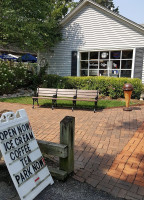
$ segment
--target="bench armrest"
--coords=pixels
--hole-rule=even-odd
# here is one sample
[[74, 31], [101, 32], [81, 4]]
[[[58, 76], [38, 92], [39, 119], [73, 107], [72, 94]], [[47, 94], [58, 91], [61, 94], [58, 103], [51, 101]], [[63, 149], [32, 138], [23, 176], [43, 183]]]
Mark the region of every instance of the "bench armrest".
[[52, 96], [54, 97], [52, 98], [57, 98], [57, 94]]
[[38, 92], [36, 91], [34, 91], [34, 97], [38, 97]]
[[98, 100], [99, 95], [99, 91], [97, 91], [97, 96], [96, 94], [95, 100]]

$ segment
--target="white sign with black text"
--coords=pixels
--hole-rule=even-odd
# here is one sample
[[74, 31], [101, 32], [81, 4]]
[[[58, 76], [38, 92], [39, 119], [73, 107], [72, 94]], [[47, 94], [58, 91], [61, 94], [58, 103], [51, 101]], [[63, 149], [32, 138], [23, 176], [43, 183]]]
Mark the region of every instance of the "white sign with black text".
[[48, 169], [46, 165], [43, 157], [41, 153], [31, 127], [25, 109], [20, 109], [16, 113], [10, 112], [5, 113], [1, 115], [0, 122], [0, 149], [4, 158], [6, 164], [12, 179], [20, 197], [23, 200], [31, 200], [35, 198], [46, 186], [53, 184], [53, 180]]

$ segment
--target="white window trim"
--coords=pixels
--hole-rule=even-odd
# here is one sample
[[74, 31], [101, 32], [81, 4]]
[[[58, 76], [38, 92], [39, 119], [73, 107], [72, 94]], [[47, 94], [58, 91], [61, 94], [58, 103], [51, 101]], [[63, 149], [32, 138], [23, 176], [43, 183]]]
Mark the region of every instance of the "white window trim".
[[133, 51], [133, 56], [132, 69], [131, 78], [134, 78], [134, 74], [135, 62], [136, 52], [136, 48], [134, 48]]
[[80, 74], [80, 53], [82, 53], [78, 51], [77, 56], [77, 75], [79, 78]]
[[[97, 52], [106, 51], [110, 51], [108, 52], [113, 51], [118, 51], [129, 50], [133, 50], [133, 58], [128, 60], [132, 60], [132, 65], [131, 74], [131, 78], [134, 78], [134, 74], [135, 62], [136, 48], [123, 48], [121, 49], [107, 49], [101, 50], [103, 49], [97, 50], [99, 49], [95, 50], [97, 49], [90, 50], [92, 49], [82, 50], [78, 51], [77, 58], [77, 76], [80, 77], [80, 62], [81, 62], [80, 58], [80, 54], [84, 52], [88, 52], [88, 57], [90, 53], [90, 52], [99, 51]], [[129, 59], [125, 59], [119, 58], [121, 59], [116, 59], [119, 60], [127, 60]], [[121, 65], [119, 70], [120, 72], [121, 70]], [[108, 77], [110, 77], [109, 74], [108, 72]], [[89, 69], [88, 71], [88, 76], [89, 74]], [[109, 61], [110, 59], [110, 55], [109, 56]], [[99, 66], [98, 69], [95, 70], [99, 70]], [[108, 71], [109, 73], [109, 69], [107, 69]], [[118, 77], [121, 77], [121, 73], [120, 76]], [[113, 59], [111, 59], [111, 60], [115, 60]], [[125, 69], [128, 70], [130, 69]]]

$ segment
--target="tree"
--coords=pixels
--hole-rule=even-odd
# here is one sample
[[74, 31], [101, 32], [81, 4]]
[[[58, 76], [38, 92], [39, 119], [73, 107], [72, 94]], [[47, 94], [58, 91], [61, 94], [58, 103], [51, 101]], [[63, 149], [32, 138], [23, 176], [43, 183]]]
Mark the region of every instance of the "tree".
[[5, 45], [11, 45], [26, 49], [32, 50], [36, 52], [43, 49], [54, 46], [57, 42], [61, 40], [61, 36], [59, 23], [61, 19], [65, 16], [69, 8], [69, 3], [73, 2], [70, 0], [16, 0], [0, 0], [0, 7], [1, 8], [0, 15], [0, 45], [4, 46]]
[[[113, 4], [113, 0], [92, 0], [95, 2], [109, 9], [110, 10], [112, 10], [114, 12], [119, 13], [119, 8], [117, 7], [116, 9], [114, 3]], [[84, 0], [80, 0], [79, 2], [83, 1]]]
[[[46, 48], [50, 48], [54, 46], [58, 42], [62, 39], [59, 23], [63, 18], [77, 3], [74, 2], [74, 0], [17, 0], [1, 0], [0, 3], [0, 46], [9, 45], [19, 47], [22, 49], [26, 49], [31, 50], [37, 52], [38, 50], [42, 50]], [[115, 8], [114, 3], [113, 5], [113, 0], [93, 0], [96, 2], [108, 8], [109, 9], [113, 8], [113, 12], [118, 12], [118, 8]]]

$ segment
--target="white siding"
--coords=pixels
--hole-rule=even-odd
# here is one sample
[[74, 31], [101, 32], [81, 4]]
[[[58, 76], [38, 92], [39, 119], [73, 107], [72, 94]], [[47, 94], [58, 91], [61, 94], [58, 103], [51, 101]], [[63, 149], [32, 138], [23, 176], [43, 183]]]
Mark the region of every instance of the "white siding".
[[142, 82], [144, 85], [144, 51], [143, 53], [143, 65], [142, 78]]
[[44, 55], [48, 60], [49, 64], [49, 68], [48, 73], [55, 73], [64, 76], [71, 75], [71, 52], [74, 51], [100, 50], [111, 49], [126, 49], [138, 47], [144, 47], [144, 34], [140, 33], [133, 27], [117, 19], [112, 18], [109, 14], [100, 10], [96, 7], [90, 5], [84, 7], [80, 12], [76, 14], [74, 18], [65, 25], [62, 30], [64, 40], [61, 42], [53, 49], [55, 51], [52, 53], [48, 53]]

